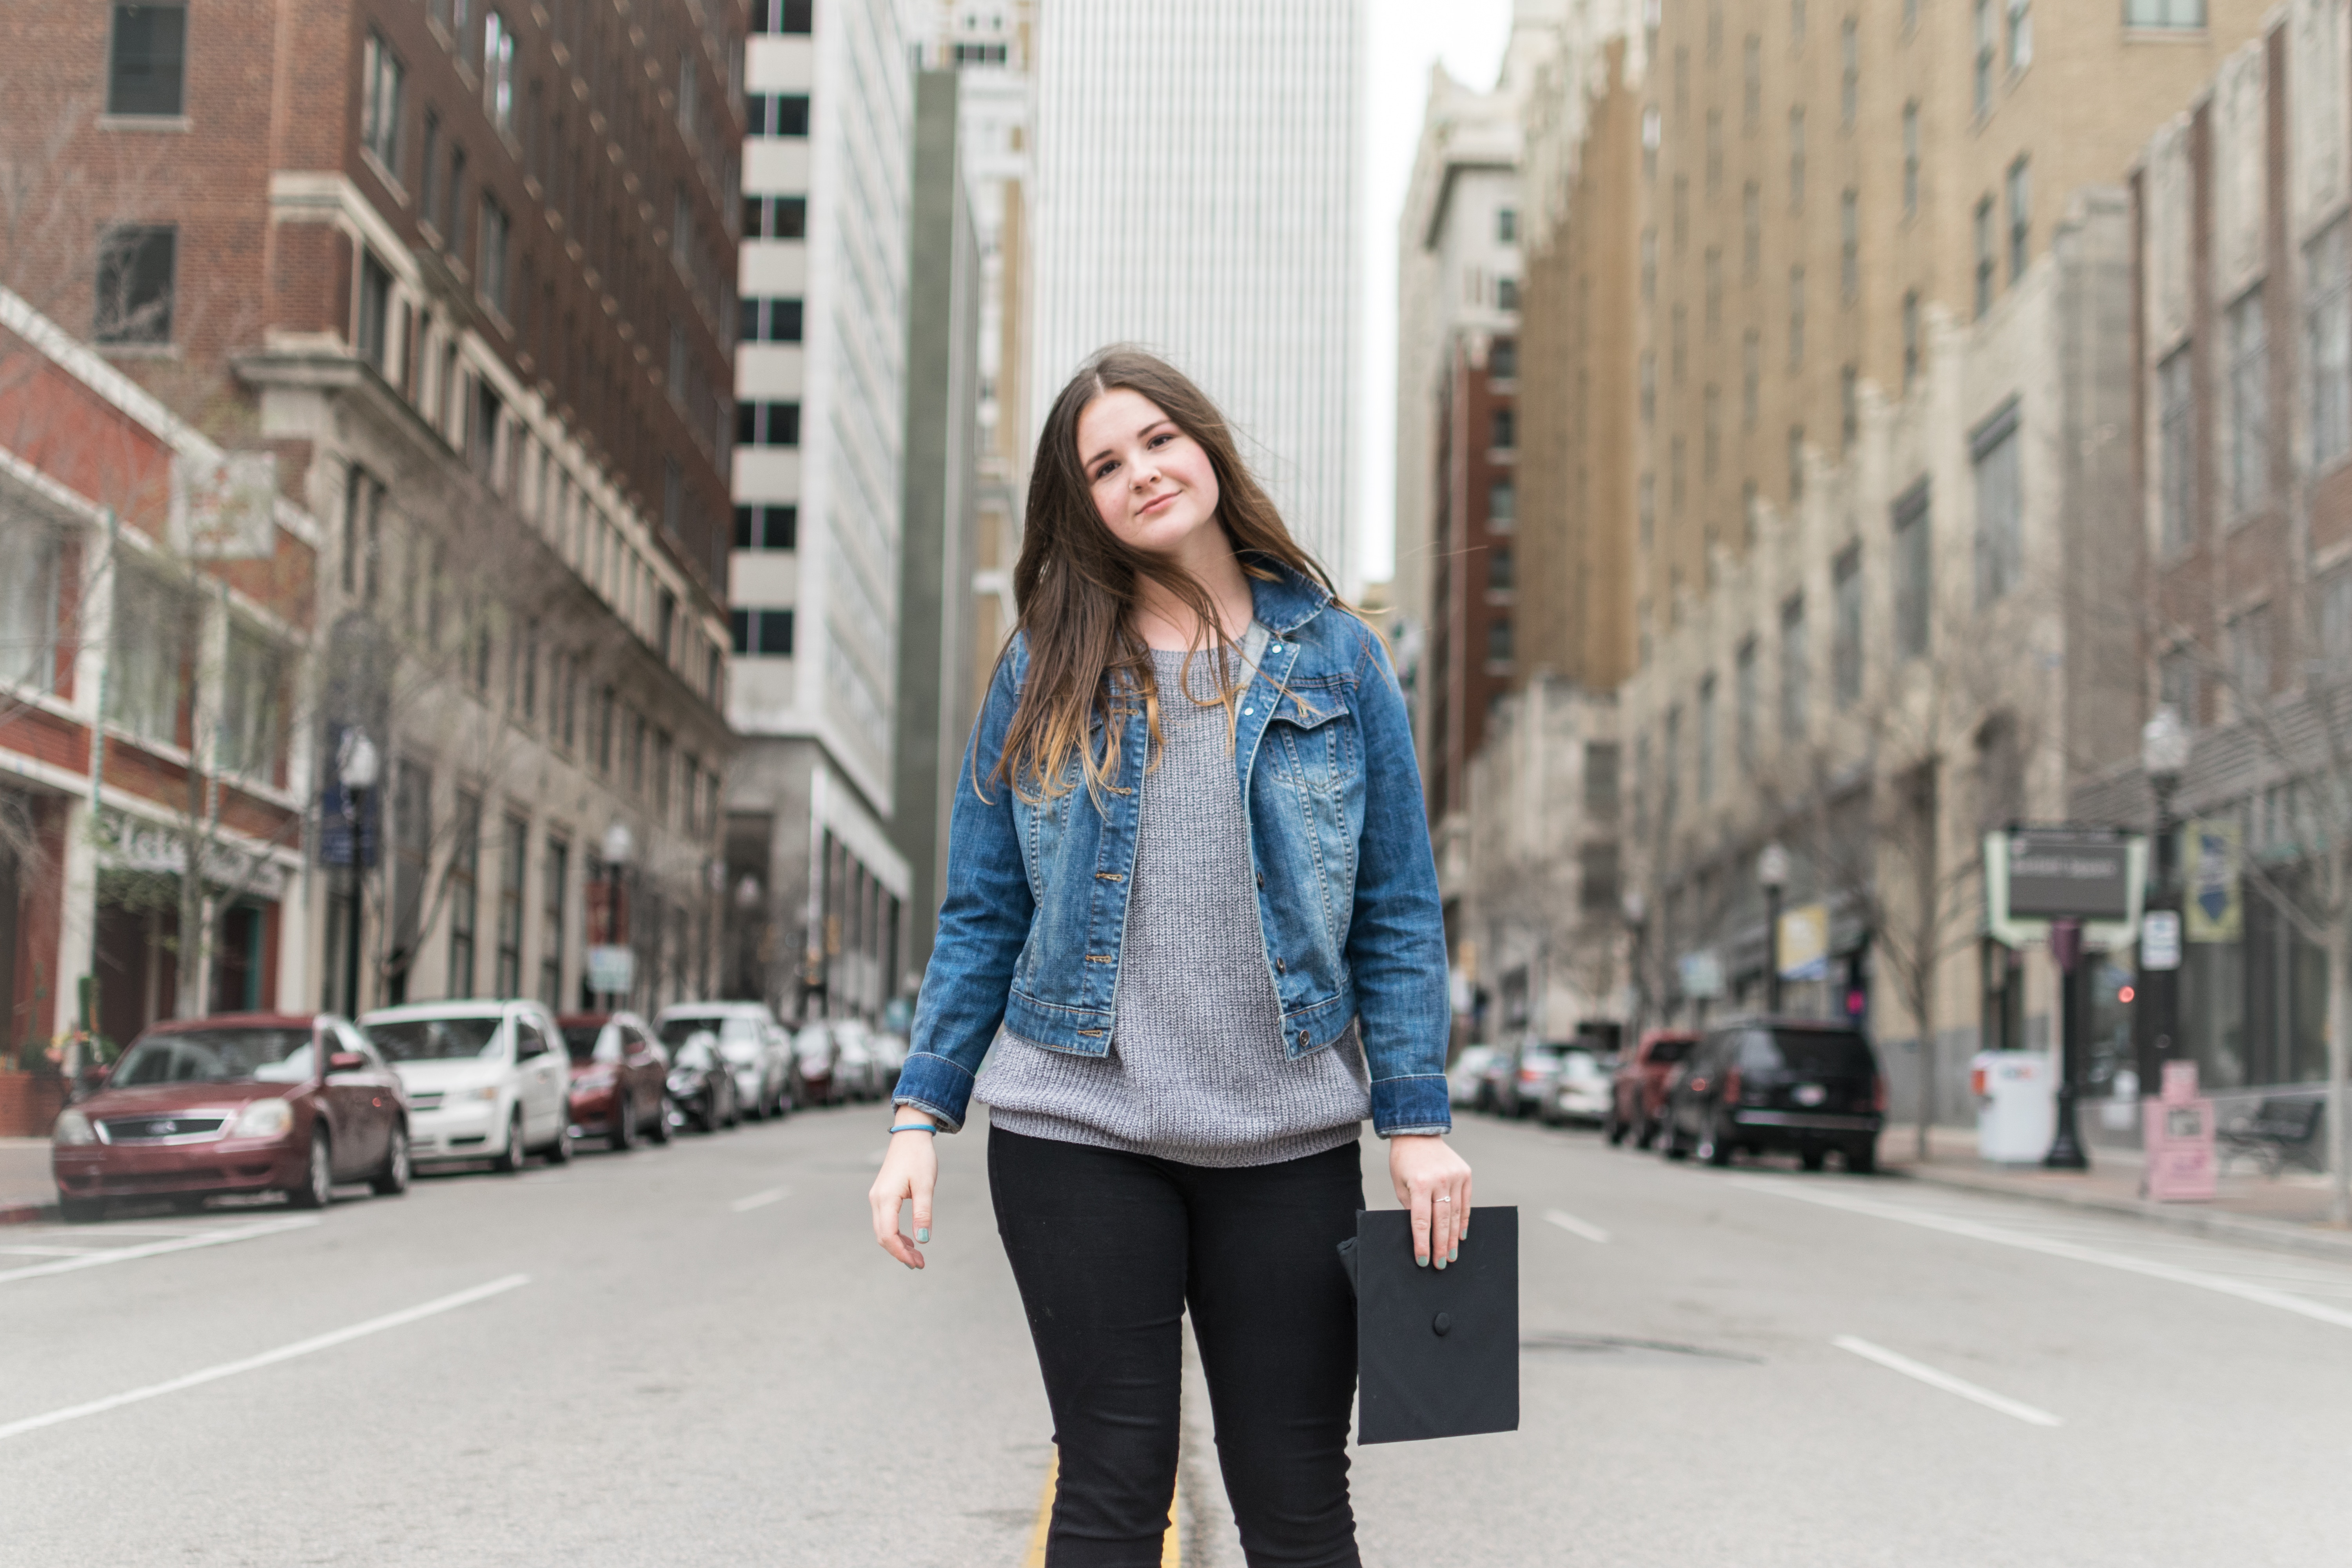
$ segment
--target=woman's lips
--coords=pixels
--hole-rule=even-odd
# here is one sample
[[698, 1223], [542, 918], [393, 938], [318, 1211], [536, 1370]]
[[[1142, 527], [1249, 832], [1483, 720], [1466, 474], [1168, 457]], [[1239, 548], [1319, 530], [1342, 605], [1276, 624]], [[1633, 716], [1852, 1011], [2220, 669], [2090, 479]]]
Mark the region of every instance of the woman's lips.
[[1146, 504], [1139, 515], [1148, 517], [1156, 516], [1173, 502], [1178, 497], [1179, 492], [1170, 492]]

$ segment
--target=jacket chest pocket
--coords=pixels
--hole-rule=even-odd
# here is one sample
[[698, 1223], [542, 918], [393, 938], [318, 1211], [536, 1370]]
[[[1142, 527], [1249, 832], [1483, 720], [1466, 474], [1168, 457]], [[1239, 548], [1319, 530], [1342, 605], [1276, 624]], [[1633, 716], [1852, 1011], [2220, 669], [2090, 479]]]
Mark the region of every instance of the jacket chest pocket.
[[1292, 783], [1317, 794], [1341, 794], [1360, 772], [1360, 744], [1349, 703], [1349, 694], [1342, 689], [1304, 688], [1283, 691], [1268, 721], [1264, 742]]

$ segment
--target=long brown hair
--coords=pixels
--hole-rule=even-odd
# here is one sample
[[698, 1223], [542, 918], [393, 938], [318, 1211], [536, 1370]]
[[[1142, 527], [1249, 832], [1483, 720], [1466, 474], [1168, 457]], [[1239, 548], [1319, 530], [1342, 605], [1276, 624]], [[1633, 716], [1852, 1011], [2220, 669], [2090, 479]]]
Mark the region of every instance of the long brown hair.
[[[1204, 631], [1208, 647], [1221, 651], [1245, 628], [1224, 628], [1213, 596], [1188, 570], [1126, 543], [1103, 522], [1078, 453], [1077, 425], [1087, 405], [1115, 390], [1131, 390], [1148, 400], [1206, 452], [1219, 485], [1218, 520], [1249, 575], [1272, 581], [1282, 565], [1331, 591], [1328, 576], [1290, 535], [1278, 511], [1245, 467], [1222, 413], [1188, 377], [1159, 357], [1131, 346], [1115, 345], [1096, 354], [1058, 394], [1043, 425], [1030, 481], [1022, 548], [1013, 575], [1018, 629], [1026, 637], [1029, 669], [994, 773], [1025, 800], [1047, 799], [1069, 787], [1068, 763], [1076, 755], [1089, 792], [1116, 786], [1125, 702], [1142, 701], [1156, 740], [1158, 689], [1148, 647], [1129, 620], [1144, 578], [1159, 584], [1195, 615], [1195, 650]], [[1098, 752], [1088, 741], [1089, 728], [1098, 721], [1103, 741]]]

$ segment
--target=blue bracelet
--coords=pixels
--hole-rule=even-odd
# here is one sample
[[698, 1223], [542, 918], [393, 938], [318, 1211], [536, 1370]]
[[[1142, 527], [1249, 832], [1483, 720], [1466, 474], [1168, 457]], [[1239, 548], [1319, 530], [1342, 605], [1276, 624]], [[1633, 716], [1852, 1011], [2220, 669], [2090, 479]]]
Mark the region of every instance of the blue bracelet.
[[921, 1131], [936, 1134], [939, 1130], [935, 1124], [920, 1123], [894, 1124], [889, 1130], [890, 1134], [904, 1131]]

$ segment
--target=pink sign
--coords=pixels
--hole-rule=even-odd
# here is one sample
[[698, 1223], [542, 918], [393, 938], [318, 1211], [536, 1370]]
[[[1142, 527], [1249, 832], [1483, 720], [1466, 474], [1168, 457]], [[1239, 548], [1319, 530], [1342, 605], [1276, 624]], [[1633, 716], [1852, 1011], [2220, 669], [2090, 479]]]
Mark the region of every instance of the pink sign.
[[2190, 1064], [2167, 1064], [2166, 1096], [2160, 1103], [2143, 1105], [2145, 1164], [2142, 1195], [2161, 1202], [2210, 1201], [2216, 1194], [2215, 1138], [2211, 1100], [2200, 1099], [2173, 1100], [2171, 1066]]
[[2176, 1059], [2163, 1062], [2160, 1095], [2166, 1104], [2184, 1104], [2198, 1100], [2200, 1088], [2198, 1065], [2194, 1060]]

